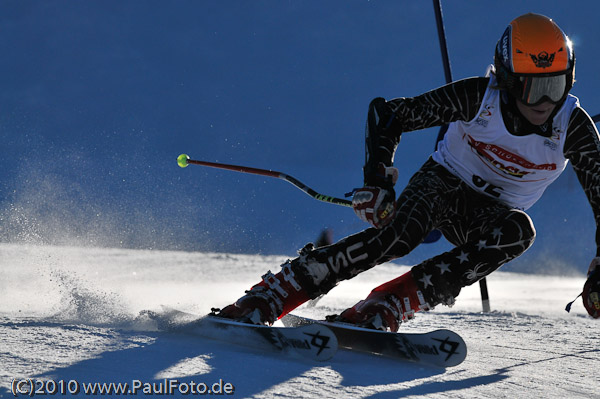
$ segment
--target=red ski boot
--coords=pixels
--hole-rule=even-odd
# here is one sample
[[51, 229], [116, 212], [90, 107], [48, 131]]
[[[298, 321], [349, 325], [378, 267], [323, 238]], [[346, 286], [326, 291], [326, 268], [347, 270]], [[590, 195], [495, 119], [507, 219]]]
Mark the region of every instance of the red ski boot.
[[338, 316], [331, 317], [332, 320], [355, 324], [359, 326], [375, 329], [384, 330], [397, 331], [400, 323], [413, 318], [415, 312], [423, 310], [426, 311], [432, 308], [425, 300], [421, 292], [418, 288], [410, 272], [405, 274], [374, 289], [366, 299], [359, 302], [351, 308], [347, 309]]
[[261, 324], [272, 325], [275, 321], [310, 299], [307, 293], [297, 282], [292, 271], [290, 261], [282, 266], [282, 271], [276, 274], [269, 272], [262, 276], [263, 281], [255, 285], [242, 297], [233, 304], [226, 307], [219, 311], [215, 309], [214, 314], [219, 317], [227, 318], [254, 324]]

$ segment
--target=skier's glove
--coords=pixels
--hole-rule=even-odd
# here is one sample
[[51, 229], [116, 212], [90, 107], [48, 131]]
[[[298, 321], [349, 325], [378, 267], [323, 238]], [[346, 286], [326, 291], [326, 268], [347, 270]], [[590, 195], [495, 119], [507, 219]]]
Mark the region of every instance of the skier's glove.
[[588, 277], [584, 285], [582, 296], [584, 306], [592, 318], [600, 318], [600, 257], [597, 257], [592, 260], [588, 273]]
[[368, 186], [355, 190], [352, 203], [355, 212], [359, 218], [377, 228], [382, 228], [391, 222], [395, 216], [396, 206], [395, 192], [393, 186], [398, 177], [398, 169], [391, 167], [386, 167], [382, 164], [379, 165], [382, 174], [386, 180], [390, 182], [389, 187], [385, 188], [372, 186]]

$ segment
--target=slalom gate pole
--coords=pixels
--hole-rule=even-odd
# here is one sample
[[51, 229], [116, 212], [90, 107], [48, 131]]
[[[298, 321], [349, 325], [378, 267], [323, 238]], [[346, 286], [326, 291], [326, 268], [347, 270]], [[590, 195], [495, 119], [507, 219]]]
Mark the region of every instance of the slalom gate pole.
[[[440, 47], [446, 82], [447, 83], [453, 82], [448, 52], [441, 4], [441, 0], [433, 0], [433, 3]], [[485, 277], [479, 281], [482, 301], [483, 312], [490, 312], [491, 308], [490, 307], [489, 295], [487, 287], [487, 282]], [[448, 128], [448, 125], [444, 125], [440, 129], [435, 145], [434, 152], [436, 149], [438, 144], [443, 138]], [[435, 242], [442, 235], [438, 233], [437, 235], [437, 239], [428, 242]], [[596, 116], [600, 119], [600, 115]], [[434, 235], [431, 239], [435, 239]]]
[[[452, 77], [451, 67], [449, 57], [446, 38], [441, 5], [441, 0], [433, 0], [434, 9], [439, 42], [440, 46], [445, 78], [447, 84], [452, 82], [453, 78]], [[448, 128], [448, 125], [445, 125], [440, 128], [436, 142], [436, 148], [438, 143], [442, 140]]]
[[258, 175], [272, 177], [287, 181], [313, 198], [320, 201], [348, 207], [352, 207], [352, 202], [348, 200], [325, 195], [319, 193], [314, 190], [292, 176], [281, 172], [271, 170], [235, 165], [195, 160], [189, 158], [187, 154], [182, 154], [177, 158], [177, 162], [180, 167], [184, 168], [191, 164], [234, 171], [238, 172]]

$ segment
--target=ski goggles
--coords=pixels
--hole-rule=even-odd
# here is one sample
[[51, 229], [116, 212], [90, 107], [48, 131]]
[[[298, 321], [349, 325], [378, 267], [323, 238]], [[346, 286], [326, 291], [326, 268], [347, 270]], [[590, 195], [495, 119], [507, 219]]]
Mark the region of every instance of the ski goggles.
[[522, 75], [518, 77], [521, 84], [521, 88], [516, 90], [520, 93], [512, 93], [522, 102], [527, 105], [537, 105], [545, 101], [548, 101], [555, 104], [563, 100], [571, 88], [569, 82], [567, 82], [567, 74], [563, 74], [551, 76], [532, 76]]

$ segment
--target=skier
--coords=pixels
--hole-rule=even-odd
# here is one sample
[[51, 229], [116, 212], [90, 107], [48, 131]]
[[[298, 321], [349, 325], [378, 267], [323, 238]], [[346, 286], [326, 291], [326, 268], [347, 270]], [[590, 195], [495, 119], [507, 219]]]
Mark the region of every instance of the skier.
[[[283, 264], [279, 274], [270, 272], [233, 304], [213, 311], [217, 316], [268, 325], [303, 303], [328, 292], [340, 282], [380, 264], [406, 255], [423, 241], [431, 231], [438, 229], [455, 248], [412, 267], [409, 272], [372, 290], [366, 299], [330, 319], [382, 330], [397, 331], [400, 323], [414, 317], [415, 312], [429, 310], [439, 304], [452, 305], [463, 287], [473, 284], [526, 251], [534, 241], [535, 231], [532, 221], [524, 211], [538, 200], [548, 185], [558, 177], [570, 160], [591, 205], [598, 226], [600, 222], [600, 140], [594, 122], [569, 92], [574, 82], [575, 57], [571, 42], [555, 22], [545, 16], [531, 13], [513, 19], [496, 45], [491, 76], [462, 79], [413, 98], [375, 99], [370, 103], [367, 116], [364, 185], [353, 196], [353, 208], [359, 217], [374, 226], [330, 245], [315, 249], [311, 243], [299, 251], [298, 257]], [[402, 133], [447, 124], [449, 129], [433, 154], [416, 173], [396, 201], [394, 186], [399, 171], [391, 166]], [[600, 234], [596, 234], [598, 248], [594, 262], [600, 262]]]

